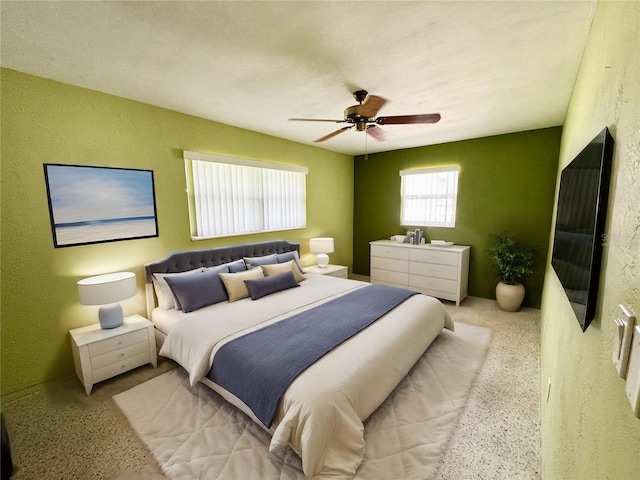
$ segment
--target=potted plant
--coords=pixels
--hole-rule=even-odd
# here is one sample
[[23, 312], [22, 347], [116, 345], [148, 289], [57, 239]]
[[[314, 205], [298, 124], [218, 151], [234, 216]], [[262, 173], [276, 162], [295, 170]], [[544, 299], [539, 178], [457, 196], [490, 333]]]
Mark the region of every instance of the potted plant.
[[493, 260], [493, 265], [498, 268], [500, 280], [496, 288], [496, 299], [499, 306], [502, 310], [513, 312], [518, 311], [525, 295], [525, 288], [520, 282], [522, 278], [533, 273], [533, 268], [537, 261], [537, 247], [528, 247], [518, 244], [510, 233], [503, 232], [499, 234], [492, 234], [493, 246], [487, 251]]

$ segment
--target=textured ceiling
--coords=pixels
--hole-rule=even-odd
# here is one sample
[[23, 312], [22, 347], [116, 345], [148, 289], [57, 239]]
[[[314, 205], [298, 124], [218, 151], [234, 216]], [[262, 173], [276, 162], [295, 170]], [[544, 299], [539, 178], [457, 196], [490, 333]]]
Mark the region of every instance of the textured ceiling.
[[[383, 1], [341, 1], [109, 2], [1, 1], [1, 66], [287, 139], [353, 155], [371, 153], [562, 125], [597, 1]], [[353, 129], [317, 145], [314, 140], [340, 128], [343, 124], [287, 121], [292, 117], [342, 119], [345, 108], [356, 103], [351, 93], [360, 88], [389, 100], [378, 115], [441, 113], [441, 122], [431, 125], [393, 125], [381, 127], [392, 137], [384, 143]]]

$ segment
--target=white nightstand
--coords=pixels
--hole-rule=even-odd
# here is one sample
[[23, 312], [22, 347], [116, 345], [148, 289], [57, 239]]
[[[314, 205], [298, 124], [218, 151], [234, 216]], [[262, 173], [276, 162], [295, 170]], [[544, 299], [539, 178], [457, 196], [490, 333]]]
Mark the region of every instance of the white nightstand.
[[71, 330], [70, 334], [76, 373], [84, 386], [88, 396], [94, 384], [148, 363], [157, 366], [156, 346], [153, 324], [142, 316], [134, 315], [124, 318], [124, 325], [111, 329], [103, 329], [97, 324]]
[[348, 267], [344, 266], [337, 265], [333, 265], [329, 264], [326, 268], [321, 268], [316, 265], [308, 267], [302, 267], [305, 273], [326, 275], [341, 278], [348, 278]]

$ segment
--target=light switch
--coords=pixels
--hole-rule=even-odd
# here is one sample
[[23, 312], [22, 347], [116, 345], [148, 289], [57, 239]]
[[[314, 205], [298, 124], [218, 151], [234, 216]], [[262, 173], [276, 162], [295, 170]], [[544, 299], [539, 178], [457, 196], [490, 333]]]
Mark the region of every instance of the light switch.
[[635, 415], [640, 419], [640, 325], [635, 327], [633, 337], [628, 365], [628, 372], [625, 391], [630, 402]]
[[623, 304], [619, 304], [620, 316], [614, 320], [615, 324], [613, 347], [612, 359], [616, 369], [620, 377], [626, 378], [628, 361], [635, 322], [635, 317], [631, 311]]

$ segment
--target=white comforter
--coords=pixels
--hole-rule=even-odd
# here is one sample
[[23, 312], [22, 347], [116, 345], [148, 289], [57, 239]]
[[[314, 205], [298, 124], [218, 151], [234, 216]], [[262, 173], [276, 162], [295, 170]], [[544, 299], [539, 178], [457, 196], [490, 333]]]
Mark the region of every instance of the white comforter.
[[[283, 448], [289, 443], [301, 457], [305, 475], [309, 478], [352, 478], [364, 455], [363, 422], [387, 397], [443, 328], [453, 329], [453, 324], [442, 304], [435, 298], [416, 294], [379, 320], [334, 350], [310, 367], [291, 384], [282, 399], [271, 429], [271, 451]], [[220, 304], [191, 313], [171, 328], [159, 354], [177, 360], [189, 373], [191, 385], [201, 381], [211, 387], [259, 423], [249, 408], [236, 397], [204, 377], [211, 367], [216, 351], [229, 340], [365, 285], [366, 283], [318, 275], [307, 275], [308, 279], [297, 288], [281, 292], [253, 301], [246, 299], [237, 302]]]

